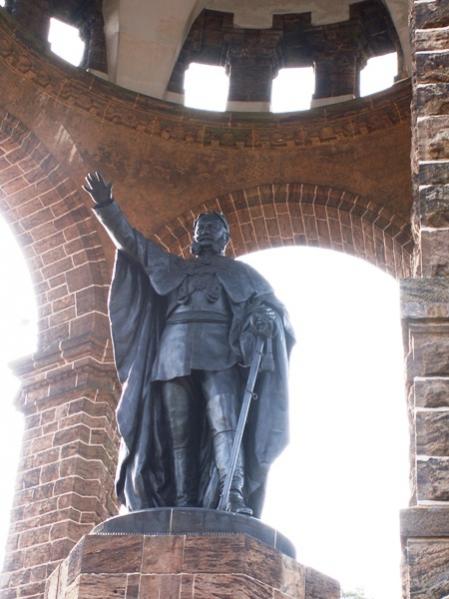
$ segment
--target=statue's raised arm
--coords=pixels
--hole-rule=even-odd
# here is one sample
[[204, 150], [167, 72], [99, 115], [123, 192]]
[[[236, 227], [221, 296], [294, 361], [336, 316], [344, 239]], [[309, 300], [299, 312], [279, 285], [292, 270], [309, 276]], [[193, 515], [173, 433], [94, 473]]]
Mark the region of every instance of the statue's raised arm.
[[142, 265], [147, 272], [151, 271], [155, 264], [168, 259], [169, 254], [158, 245], [144, 236], [130, 225], [119, 207], [114, 200], [112, 192], [112, 183], [107, 182], [97, 170], [90, 173], [86, 176], [83, 188], [91, 197], [94, 203], [94, 210], [97, 217], [109, 234], [117, 248], [124, 251], [131, 257]]

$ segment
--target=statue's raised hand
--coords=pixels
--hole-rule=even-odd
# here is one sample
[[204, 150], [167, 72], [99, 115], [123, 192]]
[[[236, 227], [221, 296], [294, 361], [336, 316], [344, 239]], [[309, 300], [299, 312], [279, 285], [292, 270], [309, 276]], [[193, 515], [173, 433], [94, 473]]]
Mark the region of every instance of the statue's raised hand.
[[96, 204], [101, 204], [110, 202], [112, 199], [112, 184], [105, 181], [100, 173], [97, 171], [88, 174], [85, 179], [85, 184], [83, 188], [91, 197]]

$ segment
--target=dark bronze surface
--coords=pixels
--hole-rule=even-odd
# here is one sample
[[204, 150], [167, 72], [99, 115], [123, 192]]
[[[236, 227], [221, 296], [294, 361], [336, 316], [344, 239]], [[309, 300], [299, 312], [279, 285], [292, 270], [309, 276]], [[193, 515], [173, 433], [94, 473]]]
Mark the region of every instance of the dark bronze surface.
[[[226, 509], [235, 513], [260, 516], [268, 468], [287, 443], [287, 363], [293, 335], [284, 307], [276, 298], [270, 285], [250, 266], [223, 256], [229, 237], [229, 226], [223, 214], [204, 213], [195, 220], [191, 259], [186, 260], [169, 253], [131, 227], [112, 197], [112, 187], [97, 173], [88, 175], [85, 188], [95, 201], [95, 213], [112, 238], [118, 249], [109, 307], [116, 366], [124, 390], [116, 414], [122, 439], [117, 479], [117, 494], [130, 511], [166, 506], [216, 508], [227, 476], [232, 480]], [[258, 335], [266, 338], [265, 349], [254, 390], [259, 400], [251, 405], [240, 450], [236, 452], [235, 468], [230, 469], [233, 442], [249, 369]]]

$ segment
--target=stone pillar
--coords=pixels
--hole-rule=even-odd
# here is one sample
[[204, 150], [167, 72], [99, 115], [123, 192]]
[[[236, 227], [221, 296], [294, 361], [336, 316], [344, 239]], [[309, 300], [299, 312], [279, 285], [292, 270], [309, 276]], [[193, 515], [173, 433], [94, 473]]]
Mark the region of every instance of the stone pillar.
[[[16, 372], [23, 382], [19, 403], [25, 417], [25, 430], [6, 552], [6, 556], [0, 586], [0, 597], [11, 599], [16, 597], [37, 599], [43, 597], [46, 580], [59, 562], [65, 558], [74, 544], [96, 524], [117, 511], [113, 490], [117, 450], [117, 437], [114, 411], [117, 398], [117, 382], [110, 350], [103, 340], [87, 335], [62, 341], [58, 350], [42, 351], [29, 360], [17, 363]], [[93, 320], [90, 326], [100, 328]]]
[[86, 47], [81, 67], [97, 73], [104, 74], [108, 73], [107, 65], [106, 46], [103, 16], [101, 6], [101, 1], [90, 4], [88, 12], [85, 11], [80, 15], [81, 19], [79, 23], [80, 37], [85, 42]]
[[359, 91], [360, 69], [361, 60], [356, 52], [349, 52], [343, 53], [336, 51], [334, 56], [319, 58], [315, 63], [315, 90], [312, 102], [312, 107], [318, 106], [339, 101], [349, 100], [359, 96]]
[[268, 110], [270, 106], [272, 82], [277, 73], [279, 66], [279, 60], [277, 49], [282, 32], [274, 30], [247, 30], [246, 35], [242, 36], [240, 32], [226, 34], [225, 40], [228, 45], [227, 60], [227, 67], [230, 77], [230, 84], [228, 100], [228, 110], [248, 109], [248, 106], [242, 107], [240, 103], [253, 103], [255, 110]]
[[449, 91], [449, 47], [446, 28], [449, 23], [449, 8], [446, 2], [415, 0], [411, 3], [411, 30], [414, 53], [413, 70], [413, 134], [412, 167], [414, 190], [413, 228], [416, 245], [414, 272], [416, 278], [402, 281], [402, 305], [407, 363], [412, 462], [411, 467], [412, 496], [411, 507], [403, 512], [401, 526], [404, 551], [405, 598], [426, 599], [449, 596], [449, 295], [449, 123], [447, 98]]
[[336, 581], [300, 564], [276, 550], [244, 534], [147, 536], [141, 535], [104, 536], [93, 534], [87, 536], [74, 548], [69, 556], [48, 580], [45, 599], [101, 599], [115, 597], [130, 599], [209, 599], [213, 597], [224, 599], [340, 599], [340, 588]]

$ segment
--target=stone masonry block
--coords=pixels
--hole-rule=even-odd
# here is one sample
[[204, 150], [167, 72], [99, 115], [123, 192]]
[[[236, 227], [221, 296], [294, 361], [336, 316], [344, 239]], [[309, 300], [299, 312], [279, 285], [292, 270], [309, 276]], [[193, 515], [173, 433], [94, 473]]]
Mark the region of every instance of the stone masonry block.
[[449, 49], [449, 43], [446, 29], [442, 28], [440, 29], [433, 29], [419, 30], [415, 32], [415, 46], [417, 51], [422, 51], [426, 52], [433, 51], [441, 51]]
[[449, 507], [441, 506], [420, 505], [422, 506], [412, 507], [401, 510], [400, 517], [400, 523], [401, 535], [402, 539], [438, 537], [437, 538], [449, 537]]
[[449, 374], [449, 336], [443, 327], [429, 327], [419, 332], [414, 330], [412, 334], [412, 350], [407, 357], [407, 375], [411, 381], [416, 377], [444, 377]]
[[437, 83], [435, 84], [421, 85], [416, 91], [416, 108], [420, 116], [432, 116], [445, 115], [449, 114], [449, 83]]
[[449, 456], [449, 409], [443, 411], [427, 410], [421, 410], [416, 413], [416, 449], [418, 454], [430, 456]]
[[423, 186], [419, 188], [419, 208], [421, 219], [421, 225], [425, 227], [432, 227], [436, 228], [449, 226], [449, 185], [441, 185], [439, 186]]
[[448, 52], [432, 53], [420, 53], [416, 55], [416, 74], [418, 83], [449, 83], [449, 50]]
[[208, 599], [215, 598], [225, 599], [339, 599], [340, 587], [336, 581], [300, 564], [276, 550], [244, 534], [232, 534], [196, 536], [182, 535], [147, 537], [143, 535], [104, 535], [92, 534], [83, 538], [48, 580], [44, 599], [103, 599], [107, 597], [121, 597], [131, 599]]
[[420, 29], [444, 27], [449, 26], [449, 7], [447, 3], [436, 0], [435, 1], [421, 2], [415, 2], [415, 23], [416, 29]]
[[403, 319], [424, 319], [445, 318], [449, 319], [449, 280], [444, 277], [434, 277], [430, 278], [412, 278], [402, 279], [400, 283], [401, 301], [401, 311]]
[[444, 161], [425, 163], [419, 163], [418, 178], [418, 183], [421, 185], [442, 185], [449, 184], [449, 160]]
[[449, 378], [437, 377], [430, 378], [415, 378], [414, 383], [414, 399], [415, 407], [423, 407], [432, 408], [449, 407]]
[[406, 545], [406, 567], [408, 571], [410, 582], [410, 599], [443, 599], [449, 595], [449, 540], [418, 539], [409, 539]]
[[449, 274], [449, 230], [437, 230], [433, 231], [425, 230], [421, 230], [421, 251], [422, 277], [447, 277]]
[[417, 491], [418, 501], [428, 500], [437, 501], [449, 501], [449, 458], [434, 457], [424, 458], [417, 458]]
[[439, 115], [437, 116], [429, 116], [421, 118], [417, 124], [417, 133], [418, 149], [421, 160], [436, 160], [449, 159], [449, 116], [445, 115]]

